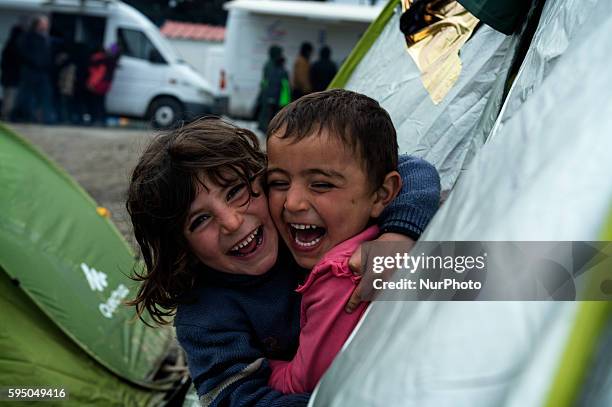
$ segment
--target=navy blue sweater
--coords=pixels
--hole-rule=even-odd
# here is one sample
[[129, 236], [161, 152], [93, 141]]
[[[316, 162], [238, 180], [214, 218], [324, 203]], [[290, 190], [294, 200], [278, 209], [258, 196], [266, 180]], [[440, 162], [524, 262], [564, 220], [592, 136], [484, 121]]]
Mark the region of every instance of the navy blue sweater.
[[[287, 248], [281, 244], [279, 248], [279, 259], [273, 268], [264, 275], [254, 276], [228, 274], [204, 268], [197, 273], [200, 277], [191, 293], [187, 295], [185, 303], [179, 305], [175, 319], [177, 337], [186, 354], [191, 375], [202, 405], [221, 406], [306, 406], [310, 394], [283, 395], [267, 386], [270, 371], [267, 358], [290, 360], [294, 355], [299, 337], [300, 307], [300, 296], [294, 290], [303, 279], [307, 271], [300, 268], [293, 260]], [[439, 206], [440, 186], [438, 174], [434, 167], [422, 159], [401, 155], [399, 168], [404, 184], [400, 195], [383, 213], [379, 220], [381, 231], [403, 233], [416, 241]]]

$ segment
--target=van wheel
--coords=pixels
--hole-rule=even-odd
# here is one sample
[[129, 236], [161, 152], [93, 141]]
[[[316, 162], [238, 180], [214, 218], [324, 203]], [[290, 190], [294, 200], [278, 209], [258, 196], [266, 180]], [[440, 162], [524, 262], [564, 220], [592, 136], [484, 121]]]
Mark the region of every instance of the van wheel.
[[175, 99], [167, 97], [162, 97], [155, 100], [151, 103], [148, 116], [155, 128], [163, 129], [173, 127], [179, 121], [183, 119], [184, 113], [182, 105]]

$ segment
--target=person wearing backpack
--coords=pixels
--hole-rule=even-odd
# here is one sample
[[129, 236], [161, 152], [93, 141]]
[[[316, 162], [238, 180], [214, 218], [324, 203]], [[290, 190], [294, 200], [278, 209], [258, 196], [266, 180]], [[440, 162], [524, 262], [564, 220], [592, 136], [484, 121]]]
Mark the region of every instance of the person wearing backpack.
[[101, 49], [92, 55], [89, 62], [86, 86], [89, 100], [89, 108], [91, 116], [91, 123], [105, 126], [106, 122], [105, 97], [111, 87], [114, 74], [120, 54], [119, 48], [117, 44], [112, 44], [107, 51]]
[[261, 84], [260, 85], [260, 108], [258, 120], [258, 127], [262, 132], [266, 131], [269, 122], [280, 109], [291, 102], [291, 89], [289, 81], [289, 77], [284, 65], [285, 61], [282, 48], [278, 46], [274, 45], [269, 48], [269, 59], [264, 66]]

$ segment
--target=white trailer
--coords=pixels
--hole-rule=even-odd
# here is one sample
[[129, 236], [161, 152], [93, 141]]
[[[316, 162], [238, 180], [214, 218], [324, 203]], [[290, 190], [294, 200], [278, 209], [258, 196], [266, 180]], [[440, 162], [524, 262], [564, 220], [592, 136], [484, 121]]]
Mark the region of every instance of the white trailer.
[[311, 63], [318, 58], [318, 49], [326, 44], [332, 51], [332, 59], [339, 65], [348, 55], [368, 26], [380, 13], [382, 6], [374, 6], [302, 1], [260, 0], [235, 0], [227, 2], [224, 6], [229, 12], [225, 40], [225, 67], [227, 74], [229, 101], [229, 114], [238, 117], [252, 117], [256, 103], [263, 68], [271, 45], [278, 45], [282, 47], [287, 60], [286, 67], [290, 73], [302, 42], [307, 41], [313, 44], [314, 48]]

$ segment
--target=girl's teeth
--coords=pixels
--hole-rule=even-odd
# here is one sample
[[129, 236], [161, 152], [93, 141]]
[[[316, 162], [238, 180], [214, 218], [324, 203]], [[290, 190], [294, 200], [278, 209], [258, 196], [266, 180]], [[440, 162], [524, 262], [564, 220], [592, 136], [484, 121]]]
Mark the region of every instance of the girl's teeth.
[[230, 251], [234, 251], [246, 246], [254, 239], [257, 233], [257, 228], [255, 231], [250, 234], [247, 238], [230, 249]]

